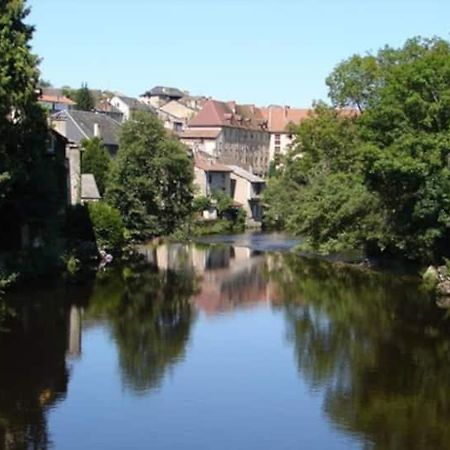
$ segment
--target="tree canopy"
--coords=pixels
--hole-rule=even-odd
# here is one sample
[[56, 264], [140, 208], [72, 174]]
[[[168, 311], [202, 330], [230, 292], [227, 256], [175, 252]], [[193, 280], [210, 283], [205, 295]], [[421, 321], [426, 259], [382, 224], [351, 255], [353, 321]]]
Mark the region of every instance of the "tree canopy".
[[[294, 146], [283, 162], [283, 168], [271, 182], [267, 191], [268, 219], [272, 221], [281, 220], [288, 229], [306, 236], [306, 244], [316, 249], [329, 250], [345, 247], [359, 247], [370, 253], [394, 255], [422, 261], [430, 261], [449, 254], [450, 242], [450, 43], [440, 38], [428, 39], [415, 38], [408, 41], [399, 49], [384, 47], [376, 55], [354, 56], [337, 67], [327, 80], [334, 109], [319, 104], [309, 119], [301, 123], [295, 131], [296, 138]], [[341, 107], [354, 107], [353, 112]]]
[[175, 139], [170, 137], [157, 117], [145, 112], [137, 112], [133, 118], [122, 126], [119, 149], [117, 156], [113, 163], [110, 180], [106, 193], [106, 199], [122, 213], [124, 223], [132, 238], [140, 240], [154, 236], [172, 233], [190, 215], [193, 192], [193, 174], [192, 163], [184, 146]]
[[25, 224], [42, 229], [44, 223], [55, 213], [53, 198], [52, 173], [49, 177], [49, 164], [53, 163], [45, 154], [49, 135], [44, 110], [38, 105], [36, 88], [39, 80], [38, 59], [30, 50], [30, 42], [33, 32], [33, 27], [24, 23], [29, 11], [22, 0], [13, 0], [0, 2], [0, 177], [0, 233], [2, 241], [9, 245], [17, 245], [21, 239], [19, 235]]
[[105, 190], [108, 175], [111, 163], [111, 158], [101, 139], [97, 137], [93, 137], [95, 138], [83, 140], [81, 143], [83, 149], [82, 160], [82, 173], [90, 173], [94, 175], [100, 194], [103, 195]]
[[76, 91], [74, 100], [77, 104], [77, 108], [84, 111], [90, 111], [94, 109], [95, 105], [95, 100], [93, 96], [88, 87], [87, 83], [85, 83]]

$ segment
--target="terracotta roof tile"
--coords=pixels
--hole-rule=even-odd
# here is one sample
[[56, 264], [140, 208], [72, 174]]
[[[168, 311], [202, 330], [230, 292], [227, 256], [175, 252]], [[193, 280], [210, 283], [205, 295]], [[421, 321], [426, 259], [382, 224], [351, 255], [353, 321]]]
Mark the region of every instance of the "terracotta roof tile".
[[215, 100], [208, 100], [200, 111], [189, 123], [189, 127], [226, 127], [224, 126], [239, 128], [258, 130], [263, 130], [266, 121], [260, 109], [252, 105], [239, 105], [234, 102], [222, 102]]
[[206, 172], [232, 172], [231, 168], [223, 164], [212, 161], [208, 161], [203, 159], [196, 159], [195, 162], [195, 167], [205, 171]]
[[180, 133], [180, 138], [183, 139], [216, 139], [222, 131], [218, 129], [217, 130], [197, 129], [188, 129]]
[[38, 99], [39, 101], [53, 103], [58, 103], [62, 104], [71, 105], [71, 106], [76, 105], [76, 103], [67, 97], [65, 96], [42, 94]]
[[261, 109], [262, 114], [264, 118], [268, 121], [268, 127], [269, 131], [274, 132], [286, 132], [286, 127], [290, 124], [298, 124], [302, 121], [308, 118], [313, 110], [311, 109], [300, 109], [287, 107], [275, 106], [269, 106], [271, 107]]

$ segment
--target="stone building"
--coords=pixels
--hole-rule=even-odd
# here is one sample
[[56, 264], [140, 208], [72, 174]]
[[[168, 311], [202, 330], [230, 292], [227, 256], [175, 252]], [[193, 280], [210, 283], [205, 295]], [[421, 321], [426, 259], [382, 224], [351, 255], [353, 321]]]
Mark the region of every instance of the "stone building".
[[121, 95], [116, 95], [110, 99], [110, 104], [114, 107], [118, 109], [123, 115], [123, 121], [128, 120], [132, 117], [133, 113], [137, 111], [141, 111], [151, 113], [156, 113], [155, 108], [144, 103], [135, 98]]
[[267, 120], [268, 130], [270, 133], [270, 160], [272, 161], [276, 155], [285, 155], [293, 142], [293, 136], [289, 129], [289, 125], [297, 125], [308, 117], [311, 111], [310, 109], [304, 109], [292, 108], [288, 106], [280, 106], [273, 105], [261, 109], [263, 117]]
[[191, 148], [194, 153], [204, 152], [218, 159], [220, 163], [237, 165], [253, 173], [263, 176], [268, 172], [269, 164], [270, 135], [267, 129], [267, 121], [262, 114], [260, 109], [252, 105], [239, 105], [234, 102], [227, 103], [214, 100], [208, 100], [198, 114], [189, 122], [187, 130], [180, 135], [181, 140]]

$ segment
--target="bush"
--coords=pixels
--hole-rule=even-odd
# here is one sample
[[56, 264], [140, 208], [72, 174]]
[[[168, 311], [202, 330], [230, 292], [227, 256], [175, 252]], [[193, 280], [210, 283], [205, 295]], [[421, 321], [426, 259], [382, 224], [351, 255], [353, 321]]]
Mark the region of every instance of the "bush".
[[90, 218], [94, 232], [98, 249], [103, 249], [114, 252], [115, 251], [119, 251], [124, 243], [124, 225], [119, 211], [113, 207], [104, 202], [97, 202], [93, 203], [90, 203], [88, 207]]
[[203, 211], [208, 210], [211, 206], [211, 199], [205, 196], [201, 196], [193, 199], [193, 201], [192, 205], [193, 211], [202, 213]]

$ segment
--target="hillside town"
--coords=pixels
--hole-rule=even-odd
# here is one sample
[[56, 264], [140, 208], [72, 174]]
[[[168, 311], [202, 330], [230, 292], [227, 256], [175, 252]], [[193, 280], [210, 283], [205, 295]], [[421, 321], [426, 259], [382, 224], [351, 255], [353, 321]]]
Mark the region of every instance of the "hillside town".
[[[131, 119], [137, 110], [158, 116], [167, 131], [185, 145], [193, 164], [195, 177], [196, 195], [208, 197], [219, 191], [232, 198], [235, 206], [245, 211], [247, 227], [260, 227], [262, 220], [261, 195], [265, 187], [270, 170], [280, 155], [285, 155], [293, 141], [292, 127], [308, 117], [310, 110], [276, 105], [262, 107], [240, 104], [235, 101], [221, 101], [203, 96], [195, 96], [174, 87], [156, 86], [136, 98], [117, 93], [105, 93], [101, 91], [91, 91], [96, 106], [88, 111], [80, 110], [75, 101], [64, 94], [64, 90], [46, 86], [39, 90], [39, 103], [47, 110], [55, 142], [63, 142], [67, 160], [70, 191], [69, 205], [101, 200], [101, 195], [93, 174], [81, 173], [82, 140], [99, 138], [112, 157], [117, 154], [119, 147], [119, 135], [122, 124]], [[213, 220], [218, 217], [214, 204], [202, 214], [205, 220]]]

